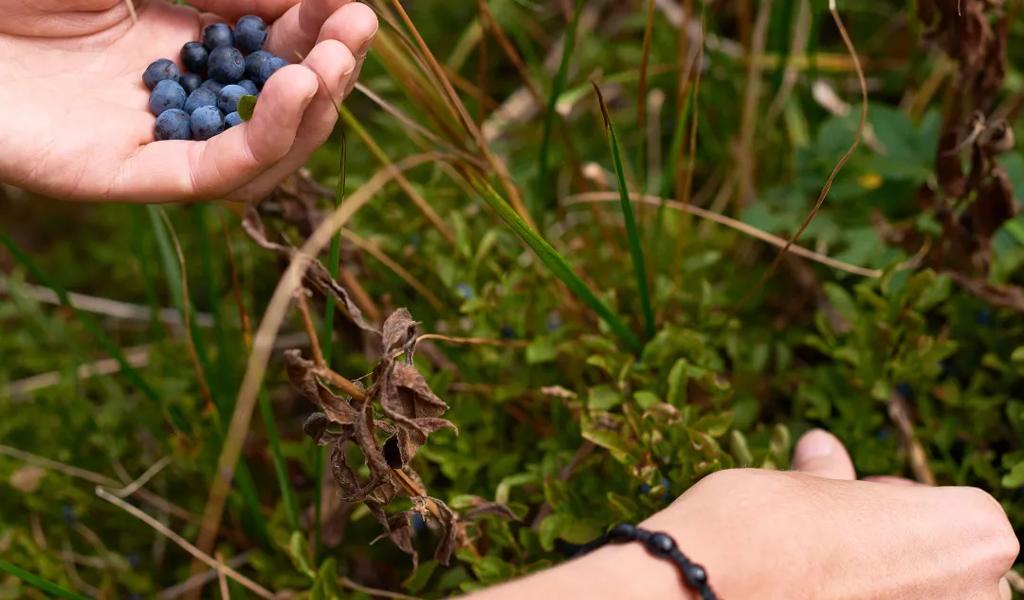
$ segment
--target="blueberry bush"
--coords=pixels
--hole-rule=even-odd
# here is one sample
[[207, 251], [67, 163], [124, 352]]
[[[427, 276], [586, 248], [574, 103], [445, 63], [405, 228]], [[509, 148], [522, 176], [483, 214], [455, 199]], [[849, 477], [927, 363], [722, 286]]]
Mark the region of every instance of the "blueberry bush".
[[[835, 17], [821, 0], [719, 3], [660, 1], [373, 0], [383, 25], [336, 133], [305, 167], [258, 205], [88, 206], [44, 202], [6, 186], [0, 215], [0, 598], [42, 598], [48, 593], [97, 598], [217, 596], [217, 574], [157, 530], [164, 526], [235, 569], [225, 583], [237, 598], [275, 593], [294, 598], [448, 597], [556, 564], [615, 521], [635, 521], [659, 510], [709, 472], [734, 467], [787, 468], [793, 438], [812, 427], [829, 427], [849, 446], [860, 475], [901, 475], [927, 483], [983, 486], [1000, 500], [1019, 532], [1024, 524], [1024, 221], [1017, 215], [1024, 183], [1024, 161], [1012, 138], [1020, 116], [1024, 28], [1012, 3], [840, 0]], [[281, 61], [259, 52], [260, 22], [215, 27], [142, 77], [154, 90], [157, 138], [176, 139], [220, 131], [226, 113], [254, 91], [209, 63], [241, 57], [256, 91]], [[273, 313], [283, 316], [277, 332], [260, 332]], [[304, 245], [318, 261], [294, 261]]]

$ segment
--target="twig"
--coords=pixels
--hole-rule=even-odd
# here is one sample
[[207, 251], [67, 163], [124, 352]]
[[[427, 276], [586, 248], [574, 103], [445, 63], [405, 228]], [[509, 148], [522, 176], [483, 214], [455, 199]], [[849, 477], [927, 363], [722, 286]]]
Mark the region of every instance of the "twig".
[[922, 444], [915, 434], [906, 398], [894, 389], [890, 396], [888, 404], [888, 414], [899, 431], [901, 442], [907, 455], [916, 480], [930, 486], [934, 486], [936, 482], [934, 475], [929, 467], [926, 454]]
[[360, 584], [344, 576], [338, 580], [342, 585], [355, 591], [363, 593], [372, 596], [387, 598], [398, 600], [419, 600], [419, 598], [395, 592], [368, 587]]
[[308, 299], [309, 291], [304, 288], [299, 288], [295, 293], [296, 302], [303, 320], [303, 325], [307, 333], [315, 363], [320, 368], [326, 368], [326, 361], [319, 341], [308, 305]]
[[143, 522], [156, 531], [168, 538], [195, 558], [231, 578], [260, 597], [273, 600], [276, 596], [271, 592], [229, 566], [213, 558], [201, 551], [179, 535], [149, 515], [107, 491], [101, 486], [97, 486], [95, 492], [97, 496], [122, 509]]
[[[664, 199], [656, 196], [631, 194], [632, 201], [659, 206], [663, 204], [667, 208], [684, 212], [731, 228], [779, 248], [784, 248], [788, 245], [786, 240], [729, 217], [692, 205]], [[800, 257], [849, 273], [870, 278], [880, 278], [882, 271], [849, 264], [799, 246], [794, 245], [789, 247], [789, 252]], [[565, 206], [587, 203], [611, 203], [619, 199], [616, 192], [595, 192], [570, 196], [562, 200]]]
[[[15, 381], [7, 385], [2, 395], [13, 398], [21, 398], [50, 387], [59, 385], [64, 374], [60, 371], [50, 371]], [[115, 358], [105, 358], [90, 363], [79, 365], [77, 369], [77, 380], [85, 380], [96, 377], [115, 374], [121, 371], [120, 363]], [[150, 346], [141, 346], [128, 349], [124, 352], [126, 360], [132, 367], [139, 368], [149, 365], [150, 355]]]
[[126, 486], [118, 490], [111, 490], [112, 493], [120, 498], [124, 498], [132, 494], [143, 486], [167, 466], [172, 460], [170, 456], [166, 456], [152, 465], [138, 478]]
[[[161, 591], [157, 596], [158, 600], [172, 600], [188, 592], [217, 578], [220, 570], [214, 569], [194, 575], [182, 582]], [[229, 559], [225, 564], [236, 569], [248, 563], [249, 559], [251, 555], [251, 551], [246, 551]]]
[[[122, 320], [149, 322], [153, 316], [149, 307], [110, 299], [73, 292], [68, 293], [72, 307], [82, 311]], [[42, 303], [58, 306], [62, 304], [56, 292], [48, 287], [26, 283], [17, 283], [17, 290], [32, 300]], [[175, 308], [162, 308], [157, 311], [157, 318], [167, 326], [180, 327], [182, 323], [181, 314]], [[211, 314], [197, 313], [194, 317], [195, 324], [205, 328], [211, 327], [213, 323]], [[0, 277], [0, 294], [10, 293], [13, 284], [5, 277]]]
[[[222, 600], [230, 600], [230, 594], [226, 577], [223, 570], [219, 569], [216, 572], [219, 586], [219, 590]], [[216, 556], [216, 561], [223, 563], [223, 556], [219, 551]]]

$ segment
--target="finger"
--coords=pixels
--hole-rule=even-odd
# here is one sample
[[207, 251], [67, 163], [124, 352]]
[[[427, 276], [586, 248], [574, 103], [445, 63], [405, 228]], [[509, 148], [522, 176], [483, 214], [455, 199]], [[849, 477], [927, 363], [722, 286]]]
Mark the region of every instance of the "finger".
[[1013, 596], [1012, 590], [1009, 582], [1007, 578], [1004, 577], [1000, 579], [999, 586], [999, 596], [1000, 600], [1012, 600]]
[[[312, 101], [318, 88], [317, 76], [305, 66], [291, 65], [282, 69], [269, 80], [262, 94], [251, 121], [222, 133], [205, 142], [170, 141], [146, 144], [135, 154], [126, 160], [108, 195], [112, 200], [156, 202], [180, 201], [186, 199], [213, 199], [224, 196], [255, 178], [282, 159], [292, 147], [307, 108]], [[145, 196], [140, 196], [138, 190], [146, 190]]]
[[833, 435], [817, 428], [805, 434], [798, 443], [794, 453], [793, 464], [793, 469], [806, 473], [826, 478], [851, 480], [856, 478], [852, 461], [842, 443]]
[[358, 60], [364, 59], [371, 42], [378, 30], [379, 24], [376, 13], [367, 5], [357, 2], [353, 2], [336, 11], [324, 22], [319, 32], [317, 41], [321, 42], [330, 39], [338, 40], [346, 45]]
[[289, 9], [298, 3], [298, 0], [192, 0], [188, 3], [200, 10], [217, 14], [222, 17], [233, 21], [242, 16], [250, 14], [258, 15], [269, 21], [276, 20]]
[[313, 47], [325, 22], [340, 9], [351, 3], [351, 0], [302, 0], [302, 2], [292, 7], [271, 25], [268, 38], [265, 46], [267, 50], [288, 60], [295, 60], [297, 56], [305, 56]]
[[872, 476], [864, 478], [864, 481], [868, 481], [890, 485], [905, 486], [918, 486], [923, 484], [913, 480], [901, 477], [891, 476]]
[[233, 199], [244, 200], [259, 199], [283, 179], [302, 166], [313, 152], [325, 142], [333, 130], [337, 120], [337, 107], [344, 98], [350, 82], [355, 76], [356, 62], [347, 46], [336, 40], [329, 40], [316, 45], [302, 64], [317, 74], [320, 85], [320, 89], [307, 109], [292, 148], [284, 158], [250, 184], [232, 194]]

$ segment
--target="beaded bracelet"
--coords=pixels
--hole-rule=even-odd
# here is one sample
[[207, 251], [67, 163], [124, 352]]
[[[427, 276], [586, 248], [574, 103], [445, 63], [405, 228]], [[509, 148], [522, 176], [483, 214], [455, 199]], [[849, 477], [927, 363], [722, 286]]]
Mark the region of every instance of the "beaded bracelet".
[[693, 562], [681, 551], [673, 538], [665, 532], [652, 532], [627, 523], [617, 525], [605, 534], [581, 548], [579, 554], [583, 555], [610, 543], [622, 544], [636, 541], [642, 543], [649, 553], [656, 557], [668, 559], [678, 568], [686, 585], [698, 594], [701, 600], [719, 600], [709, 585], [707, 571], [700, 565]]

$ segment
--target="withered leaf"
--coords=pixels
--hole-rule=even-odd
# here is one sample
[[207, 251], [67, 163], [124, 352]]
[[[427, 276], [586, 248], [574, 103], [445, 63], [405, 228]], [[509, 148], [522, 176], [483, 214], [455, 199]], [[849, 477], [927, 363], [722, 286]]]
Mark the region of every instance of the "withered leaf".
[[315, 374], [315, 364], [301, 357], [301, 351], [292, 349], [285, 352], [283, 356], [287, 374], [293, 385], [300, 390], [307, 399], [317, 404], [331, 421], [344, 425], [353, 425], [360, 418], [359, 413], [348, 401], [335, 395], [320, 382]]
[[509, 521], [519, 521], [519, 518], [513, 513], [509, 507], [504, 504], [497, 502], [486, 501], [480, 498], [475, 498], [473, 507], [463, 512], [461, 517], [465, 520], [471, 521], [479, 519], [486, 516], [496, 516]]
[[[342, 306], [352, 321], [363, 330], [379, 334], [379, 329], [366, 321], [361, 311], [352, 299], [347, 290], [331, 276], [326, 267], [317, 259], [310, 257], [306, 257], [309, 262], [304, 279], [305, 283], [315, 288], [323, 294], [332, 298], [338, 305]], [[296, 248], [271, 241], [267, 235], [258, 211], [251, 203], [247, 208], [242, 224], [249, 237], [262, 247], [279, 254], [291, 260], [301, 252]]]
[[382, 329], [382, 342], [385, 356], [389, 358], [399, 351], [404, 351], [407, 361], [411, 361], [413, 347], [415, 342], [418, 324], [412, 317], [408, 310], [404, 308], [400, 308], [391, 314], [386, 320]]
[[402, 465], [408, 464], [431, 433], [443, 428], [457, 429], [453, 423], [440, 417], [447, 411], [448, 406], [432, 392], [422, 375], [413, 365], [403, 363], [391, 364], [389, 369], [383, 373], [377, 387], [381, 407], [385, 415], [395, 423], [397, 430], [398, 450]]

